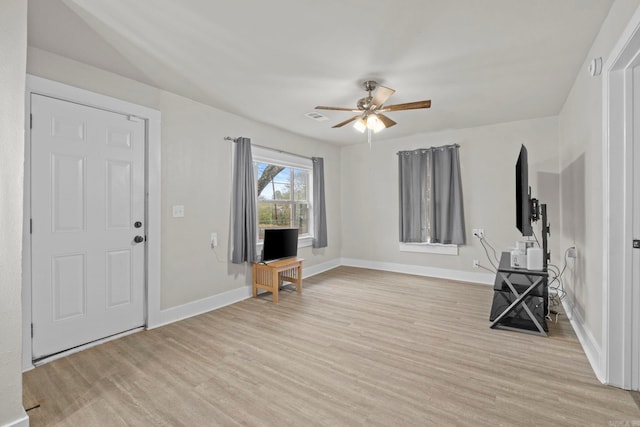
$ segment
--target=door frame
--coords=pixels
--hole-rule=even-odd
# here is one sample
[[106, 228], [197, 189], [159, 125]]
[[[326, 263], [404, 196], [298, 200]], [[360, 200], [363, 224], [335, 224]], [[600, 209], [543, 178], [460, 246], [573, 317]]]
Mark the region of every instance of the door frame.
[[61, 83], [28, 74], [26, 78], [25, 127], [25, 143], [23, 245], [22, 285], [23, 355], [23, 371], [33, 369], [31, 326], [32, 317], [31, 246], [30, 224], [31, 208], [31, 143], [30, 124], [31, 94], [38, 94], [121, 114], [135, 116], [145, 121], [145, 188], [146, 198], [145, 209], [147, 242], [145, 252], [145, 327], [149, 328], [160, 323], [159, 316], [160, 312], [161, 210], [161, 117], [160, 111]]
[[632, 68], [640, 63], [640, 6], [626, 27], [603, 68], [603, 219], [603, 291], [602, 346], [600, 368], [604, 383], [626, 389], [639, 390], [639, 379], [633, 377], [640, 367], [640, 359], [633, 355], [633, 348], [640, 333], [640, 324], [635, 323], [633, 314], [640, 310], [640, 289], [634, 289], [631, 238], [633, 231], [632, 223], [633, 205], [633, 113]]

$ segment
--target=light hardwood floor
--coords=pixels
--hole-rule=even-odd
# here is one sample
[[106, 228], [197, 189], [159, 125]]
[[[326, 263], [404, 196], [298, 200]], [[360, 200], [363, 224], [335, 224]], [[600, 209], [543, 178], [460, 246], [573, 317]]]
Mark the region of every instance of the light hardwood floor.
[[599, 384], [566, 318], [550, 325], [550, 338], [490, 329], [488, 318], [492, 294], [492, 287], [346, 267], [342, 267], [304, 280], [302, 296], [291, 289], [280, 293], [280, 303], [273, 305], [269, 294], [154, 330], [137, 333], [42, 366], [24, 374], [24, 407], [41, 406], [28, 412], [33, 426], [213, 426], [217, 425], [274, 426], [455, 426], [536, 425], [544, 426], [629, 425], [632, 420], [640, 423], [640, 412], [631, 393]]

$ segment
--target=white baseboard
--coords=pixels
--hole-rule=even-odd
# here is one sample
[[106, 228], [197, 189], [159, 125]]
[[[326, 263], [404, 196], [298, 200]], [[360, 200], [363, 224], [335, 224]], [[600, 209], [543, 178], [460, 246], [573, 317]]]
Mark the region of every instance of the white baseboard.
[[338, 258], [319, 264], [314, 265], [307, 267], [306, 265], [303, 269], [303, 278], [307, 278], [338, 267], [341, 265], [341, 260]]
[[147, 329], [152, 329], [217, 309], [240, 301], [252, 297], [252, 290], [250, 286], [243, 286], [243, 287], [235, 289], [205, 298], [174, 307], [159, 311], [158, 316], [158, 320], [152, 324], [147, 324]]
[[[250, 286], [246, 286], [228, 291], [223, 293], [160, 311], [158, 316], [158, 320], [148, 325], [147, 328], [152, 329], [217, 309], [252, 297], [252, 290]], [[339, 258], [322, 263], [303, 268], [303, 278], [309, 277], [337, 267], [341, 264]]]
[[495, 280], [495, 275], [487, 273], [462, 271], [435, 267], [390, 263], [366, 260], [346, 258], [342, 258], [341, 265], [364, 268], [394, 272], [439, 278], [480, 284], [493, 285]]
[[22, 410], [23, 413], [21, 417], [4, 425], [3, 427], [29, 427], [29, 418], [23, 408]]
[[577, 311], [573, 310], [573, 304], [568, 297], [561, 300], [565, 313], [570, 321], [572, 327], [578, 338], [580, 343], [597, 378], [600, 382], [605, 383], [605, 375], [601, 368], [601, 348], [596, 341], [591, 332], [587, 327], [582, 317]]

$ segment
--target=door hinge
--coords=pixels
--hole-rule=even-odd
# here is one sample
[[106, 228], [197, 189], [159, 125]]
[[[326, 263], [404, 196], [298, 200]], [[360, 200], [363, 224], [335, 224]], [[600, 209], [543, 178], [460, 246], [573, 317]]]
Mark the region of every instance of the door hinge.
[[640, 239], [634, 239], [633, 242], [633, 248], [640, 249]]
[[33, 221], [34, 220], [30, 219], [30, 234], [34, 233], [33, 232]]
[[31, 324], [31, 338], [35, 337], [34, 336], [34, 326], [32, 322]]
[[30, 114], [30, 129], [32, 129], [33, 125], [33, 116], [34, 115]]

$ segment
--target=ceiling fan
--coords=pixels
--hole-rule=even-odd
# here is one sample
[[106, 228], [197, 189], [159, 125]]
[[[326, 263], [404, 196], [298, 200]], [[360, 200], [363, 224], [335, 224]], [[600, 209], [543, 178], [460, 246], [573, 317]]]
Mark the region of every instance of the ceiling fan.
[[430, 108], [431, 104], [431, 100], [426, 100], [385, 106], [384, 104], [395, 91], [395, 90], [382, 86], [379, 86], [377, 82], [372, 80], [363, 82], [363, 87], [368, 92], [368, 96], [357, 100], [357, 108], [332, 107], [324, 106], [316, 106], [315, 109], [326, 110], [351, 111], [359, 114], [348, 119], [333, 126], [332, 128], [339, 128], [355, 120], [354, 127], [361, 132], [369, 129], [369, 143], [371, 131], [375, 133], [383, 129], [396, 125], [397, 123], [383, 113], [396, 111], [417, 109]]

